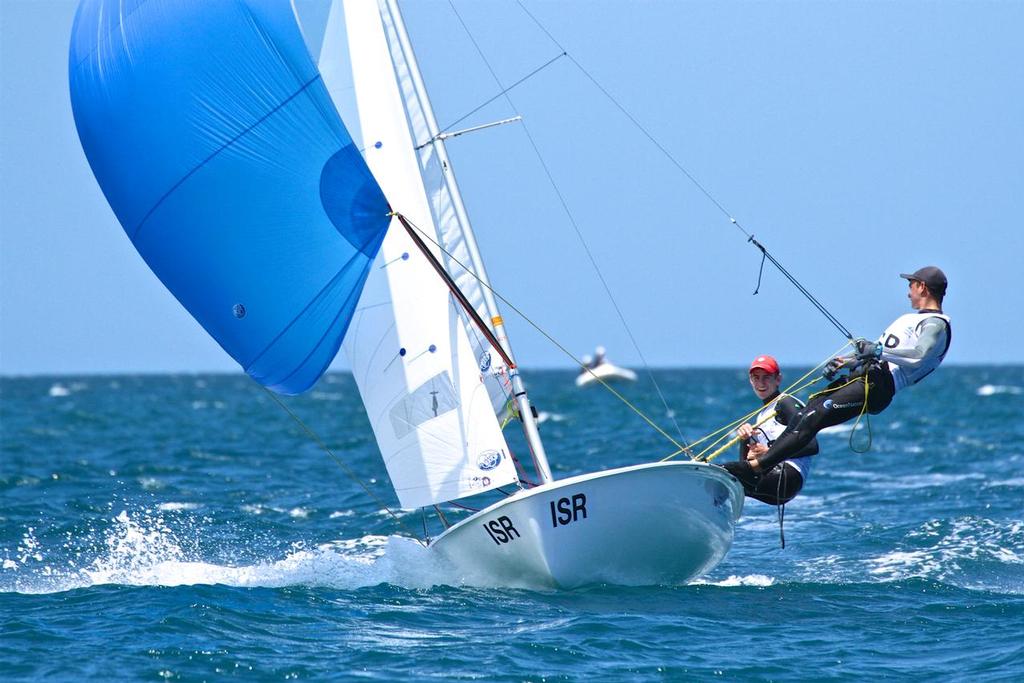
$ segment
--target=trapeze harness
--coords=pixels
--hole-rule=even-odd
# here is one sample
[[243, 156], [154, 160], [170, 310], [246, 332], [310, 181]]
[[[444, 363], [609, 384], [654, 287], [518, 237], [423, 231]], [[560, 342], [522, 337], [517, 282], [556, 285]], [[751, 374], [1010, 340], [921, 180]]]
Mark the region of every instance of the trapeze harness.
[[[797, 457], [792, 458], [771, 468], [755, 482], [745, 482], [745, 492], [748, 496], [772, 505], [781, 505], [795, 497], [809, 477], [812, 466], [812, 458], [818, 451], [817, 443], [813, 439], [798, 452]], [[752, 438], [755, 442], [771, 447], [779, 436], [786, 430], [787, 423], [804, 407], [803, 403], [793, 396], [783, 395], [776, 400], [770, 401], [757, 415], [754, 422], [760, 425], [755, 428]]]
[[[770, 447], [775, 441], [786, 429], [786, 424], [778, 420], [777, 407], [781, 407], [781, 403], [788, 398], [798, 410], [806, 406], [796, 397], [782, 395], [777, 402], [772, 402], [760, 411], [753, 422], [761, 425], [754, 430], [753, 438], [755, 442]], [[786, 461], [796, 468], [805, 483], [808, 479], [812, 466], [813, 455], [806, 455], [801, 457], [793, 458]], [[771, 419], [765, 420], [770, 413], [777, 413]]]
[[[881, 359], [887, 362], [888, 368], [893, 378], [895, 392], [919, 382], [939, 366], [947, 353], [951, 343], [951, 326], [950, 317], [935, 309], [925, 309], [916, 313], [906, 314], [897, 319], [887, 328], [878, 341], [882, 343], [883, 348]], [[926, 325], [927, 321], [939, 319], [944, 322], [945, 343], [939, 352], [938, 336], [942, 332], [934, 325]], [[931, 342], [930, 346], [925, 350], [920, 349], [922, 341]]]
[[[939, 310], [927, 310], [901, 316], [888, 327], [879, 340], [883, 347], [881, 359], [871, 361], [847, 377], [836, 380], [825, 390], [816, 395], [795, 416], [767, 453], [757, 461], [766, 472], [783, 460], [795, 455], [822, 429], [842, 423], [865, 412], [876, 414], [887, 408], [896, 392], [919, 382], [938, 367], [948, 351], [951, 340], [950, 319]], [[941, 321], [941, 325], [930, 321]]]
[[[725, 464], [726, 469], [741, 481], [746, 496], [777, 507], [781, 547], [785, 548], [784, 526], [785, 503], [794, 498], [800, 491], [811, 470], [812, 457], [819, 451], [813, 435], [795, 453], [796, 457], [769, 468], [763, 476], [755, 474], [744, 461]], [[794, 397], [783, 395], [774, 400], [770, 400], [756, 417], [756, 426], [752, 439], [756, 442], [771, 447], [775, 440], [786, 431], [786, 425], [800, 415], [805, 405]]]

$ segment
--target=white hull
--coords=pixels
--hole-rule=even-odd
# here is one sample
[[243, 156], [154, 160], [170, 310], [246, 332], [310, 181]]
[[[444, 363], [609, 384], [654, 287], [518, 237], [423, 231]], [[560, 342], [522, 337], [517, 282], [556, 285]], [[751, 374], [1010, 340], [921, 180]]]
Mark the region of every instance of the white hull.
[[578, 476], [522, 491], [456, 524], [431, 543], [429, 548], [449, 562], [464, 583], [521, 587], [571, 587], [600, 583], [623, 585], [682, 585], [712, 569], [723, 559], [732, 544], [734, 524], [742, 512], [743, 492], [738, 482], [723, 469], [704, 463], [670, 462], [646, 464]]
[[576, 386], [581, 387], [599, 383], [598, 379], [606, 381], [636, 381], [637, 377], [635, 372], [625, 368], [621, 368], [608, 363], [604, 363], [588, 371], [584, 371], [575, 378]]

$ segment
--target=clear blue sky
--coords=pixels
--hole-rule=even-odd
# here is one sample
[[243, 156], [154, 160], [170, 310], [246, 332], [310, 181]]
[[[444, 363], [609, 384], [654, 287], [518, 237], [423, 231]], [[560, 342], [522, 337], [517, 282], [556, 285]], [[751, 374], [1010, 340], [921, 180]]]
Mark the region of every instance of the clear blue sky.
[[[950, 363], [1020, 363], [1024, 324], [1012, 302], [1019, 296], [1024, 198], [1024, 3], [948, 2], [855, 3], [603, 2], [525, 2], [567, 50], [856, 334], [873, 337], [908, 305], [899, 272], [937, 263], [951, 278], [946, 308], [955, 320]], [[233, 370], [234, 364], [149, 273], [106, 205], [77, 141], [67, 91], [67, 47], [75, 3], [61, 0], [0, 0], [0, 374]], [[478, 113], [463, 126], [522, 114], [648, 361], [655, 366], [741, 365], [760, 352], [775, 353], [784, 364], [816, 362], [843, 343], [839, 334], [768, 265], [760, 295], [752, 297], [760, 256], [722, 214], [616, 110], [566, 58], [512, 91], [516, 113], [501, 101]], [[604, 343], [611, 358], [634, 366], [639, 360], [520, 126], [512, 125], [453, 140], [449, 148], [495, 287], [578, 355]], [[405, 2], [406, 19], [441, 125], [461, 117], [499, 90], [446, 2]], [[513, 2], [460, 2], [455, 3], [503, 83], [509, 84], [561, 52]], [[567, 366], [567, 359], [507, 311], [520, 363], [526, 366]], [[322, 2], [301, 1], [304, 18], [322, 15]]]

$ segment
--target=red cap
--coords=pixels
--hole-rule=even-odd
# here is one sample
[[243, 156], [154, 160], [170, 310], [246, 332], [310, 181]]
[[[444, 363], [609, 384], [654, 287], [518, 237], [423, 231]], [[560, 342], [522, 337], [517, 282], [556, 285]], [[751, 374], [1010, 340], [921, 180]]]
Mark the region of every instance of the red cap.
[[778, 363], [772, 356], [766, 355], [761, 355], [754, 359], [750, 366], [750, 371], [754, 370], [755, 368], [764, 370], [770, 374], [779, 374], [780, 370]]

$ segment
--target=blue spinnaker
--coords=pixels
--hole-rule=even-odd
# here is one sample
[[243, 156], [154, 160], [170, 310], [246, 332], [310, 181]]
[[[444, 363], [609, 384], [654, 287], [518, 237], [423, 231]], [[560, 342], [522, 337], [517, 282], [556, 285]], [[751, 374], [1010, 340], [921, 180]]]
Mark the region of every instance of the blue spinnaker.
[[368, 272], [389, 223], [388, 204], [339, 117], [305, 45], [288, 0], [83, 0], [76, 16], [70, 46], [69, 75], [74, 116], [83, 148], [104, 194], [135, 247], [163, 283], [207, 331], [257, 381], [280, 393], [295, 394], [309, 388], [329, 366], [344, 336]]

